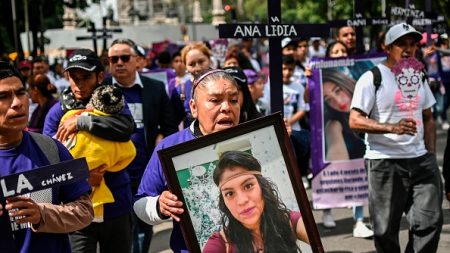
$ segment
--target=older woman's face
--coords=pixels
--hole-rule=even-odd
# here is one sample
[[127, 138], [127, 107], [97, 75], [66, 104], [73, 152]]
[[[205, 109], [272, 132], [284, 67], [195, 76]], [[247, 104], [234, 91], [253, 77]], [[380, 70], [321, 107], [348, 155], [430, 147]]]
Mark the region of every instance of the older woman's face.
[[349, 112], [350, 110], [351, 101], [352, 99], [350, 94], [344, 89], [332, 82], [327, 81], [323, 83], [323, 92], [324, 102], [325, 102], [332, 108], [337, 111], [344, 112]]
[[194, 75], [198, 75], [201, 71], [208, 69], [211, 63], [210, 60], [207, 55], [203, 54], [204, 53], [197, 49], [192, 49], [187, 53], [185, 58], [186, 64], [186, 68], [188, 72]]
[[[230, 180], [223, 185], [220, 190], [226, 206], [230, 211], [234, 218], [238, 220], [243, 226], [250, 230], [259, 229], [261, 217], [264, 210], [264, 200], [261, 188], [255, 176], [256, 175], [242, 175]], [[241, 167], [233, 167], [225, 170], [221, 177], [221, 180], [228, 178], [234, 174], [248, 171]]]
[[192, 114], [192, 116], [198, 120], [201, 132], [205, 135], [232, 127], [237, 125], [239, 121], [240, 110], [239, 99], [239, 93], [237, 87], [228, 80], [220, 79], [214, 82], [207, 82], [204, 86], [200, 85], [195, 89], [195, 99], [190, 101], [190, 107]]

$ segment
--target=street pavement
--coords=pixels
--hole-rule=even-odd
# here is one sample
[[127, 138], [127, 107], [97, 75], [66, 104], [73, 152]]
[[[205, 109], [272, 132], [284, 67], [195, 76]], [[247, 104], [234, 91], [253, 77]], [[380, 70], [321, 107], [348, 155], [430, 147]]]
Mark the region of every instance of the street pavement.
[[[343, 208], [341, 209], [333, 209], [332, 212], [337, 225], [335, 229], [327, 229], [322, 224], [322, 210], [313, 210], [314, 217], [320, 234], [322, 243], [326, 253], [370, 253], [375, 252], [374, 244], [372, 239], [353, 238], [352, 233], [353, 225], [352, 208]], [[169, 245], [170, 234], [172, 222], [166, 222], [154, 227], [154, 234], [149, 253], [164, 253], [171, 252]], [[444, 224], [441, 235], [438, 251], [440, 253], [445, 253], [450, 251], [450, 206], [448, 201], [444, 199], [442, 207], [444, 215]], [[440, 129], [440, 126], [437, 125], [437, 153], [438, 163], [441, 169], [442, 165], [443, 155], [446, 144], [447, 132]], [[408, 224], [404, 216], [401, 225], [401, 230], [399, 238], [402, 250], [402, 252], [405, 248], [408, 240]], [[366, 222], [369, 222], [368, 217], [368, 208], [364, 207]], [[307, 192], [311, 200], [311, 192], [309, 189]]]

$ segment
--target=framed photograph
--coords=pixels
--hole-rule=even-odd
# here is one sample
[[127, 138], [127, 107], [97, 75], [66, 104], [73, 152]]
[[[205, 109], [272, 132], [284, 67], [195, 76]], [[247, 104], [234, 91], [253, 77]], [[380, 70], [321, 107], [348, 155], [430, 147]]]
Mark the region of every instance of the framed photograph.
[[225, 151], [240, 151], [250, 155], [260, 163], [261, 176], [267, 179], [273, 183], [282, 203], [290, 213], [300, 212], [309, 241], [309, 245], [296, 241], [303, 252], [324, 252], [305, 190], [302, 183], [301, 177], [286, 129], [281, 114], [274, 114], [269, 116], [258, 119], [215, 133], [162, 150], [158, 152], [168, 183], [169, 189], [183, 200], [185, 211], [181, 217], [181, 227], [189, 252], [202, 252], [204, 247], [211, 235], [222, 230], [221, 221], [222, 213], [219, 208], [219, 196], [223, 193], [214, 182], [213, 175], [218, 163], [219, 158]]

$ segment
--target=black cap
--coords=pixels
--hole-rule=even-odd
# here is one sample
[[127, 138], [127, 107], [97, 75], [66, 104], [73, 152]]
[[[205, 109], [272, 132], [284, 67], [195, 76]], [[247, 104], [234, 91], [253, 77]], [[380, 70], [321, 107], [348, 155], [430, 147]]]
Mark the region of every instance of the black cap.
[[236, 81], [238, 85], [242, 88], [243, 86], [247, 86], [247, 77], [241, 68], [234, 66], [229, 66], [231, 67], [226, 67], [222, 69], [228, 74], [232, 76]]
[[77, 68], [85, 70], [91, 72], [98, 72], [103, 71], [104, 68], [101, 62], [99, 57], [93, 51], [89, 49], [78, 49], [73, 52], [73, 53], [71, 57], [69, 58], [67, 66], [65, 69], [65, 71], [75, 68]]

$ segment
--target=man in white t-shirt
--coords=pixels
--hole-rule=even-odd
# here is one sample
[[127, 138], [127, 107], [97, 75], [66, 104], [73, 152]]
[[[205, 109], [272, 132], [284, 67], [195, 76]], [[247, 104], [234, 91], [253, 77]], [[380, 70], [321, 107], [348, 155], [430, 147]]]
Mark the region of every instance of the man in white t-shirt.
[[386, 34], [385, 42], [387, 57], [386, 61], [378, 65], [381, 75], [381, 85], [376, 88], [374, 82], [374, 75], [371, 70], [361, 76], [356, 85], [353, 96], [349, 122], [352, 129], [365, 133], [366, 147], [365, 157], [369, 180], [369, 209], [374, 229], [374, 241], [377, 252], [401, 252], [398, 237], [401, 218], [404, 212], [410, 224], [410, 239], [405, 252], [436, 252], [442, 227], [442, 184], [435, 154], [435, 142], [436, 136], [434, 123], [431, 110], [435, 100], [425, 79], [421, 85], [417, 85], [413, 93], [406, 93], [412, 91], [410, 86], [407, 91], [398, 85], [393, 70], [394, 65], [402, 59], [413, 59], [417, 48], [416, 44], [423, 37], [412, 26], [402, 23], [391, 27]]

